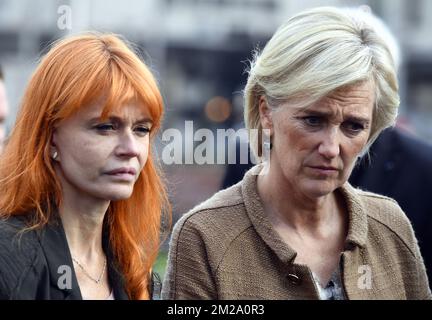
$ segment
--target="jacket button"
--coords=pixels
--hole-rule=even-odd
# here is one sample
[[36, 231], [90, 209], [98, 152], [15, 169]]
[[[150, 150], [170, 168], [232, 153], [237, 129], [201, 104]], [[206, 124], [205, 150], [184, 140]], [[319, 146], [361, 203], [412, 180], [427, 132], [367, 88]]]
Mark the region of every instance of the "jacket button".
[[301, 284], [301, 280], [297, 275], [293, 274], [289, 274], [288, 273], [287, 278], [291, 283], [291, 284], [295, 285], [299, 285]]

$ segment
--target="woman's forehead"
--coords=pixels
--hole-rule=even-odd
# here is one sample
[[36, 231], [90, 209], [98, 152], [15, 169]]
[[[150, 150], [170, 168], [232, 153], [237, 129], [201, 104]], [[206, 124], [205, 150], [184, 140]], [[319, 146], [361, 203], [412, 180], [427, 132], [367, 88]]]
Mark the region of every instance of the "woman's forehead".
[[304, 105], [301, 109], [304, 110], [319, 110], [324, 111], [325, 109], [329, 110], [341, 108], [345, 110], [362, 110], [368, 112], [372, 110], [375, 103], [375, 90], [373, 86], [368, 83], [359, 84], [341, 87], [335, 90], [315, 101], [309, 104]]
[[354, 100], [359, 99], [374, 100], [375, 96], [375, 90], [373, 81], [364, 81], [359, 83], [350, 85], [343, 86], [329, 93], [329, 94], [325, 97], [342, 101], [346, 99], [350, 99]]
[[82, 108], [82, 116], [87, 117], [99, 117], [106, 116], [104, 117], [129, 118], [143, 118], [152, 119], [148, 108], [142, 103], [134, 101], [130, 101], [122, 104], [110, 107], [103, 103], [96, 103], [92, 104], [87, 107]]

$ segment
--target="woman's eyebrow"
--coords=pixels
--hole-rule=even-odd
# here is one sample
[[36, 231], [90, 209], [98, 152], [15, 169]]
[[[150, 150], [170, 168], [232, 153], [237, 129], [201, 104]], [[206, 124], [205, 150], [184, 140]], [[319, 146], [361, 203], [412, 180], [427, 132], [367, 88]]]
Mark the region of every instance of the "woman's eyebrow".
[[[310, 110], [306, 109], [301, 111], [304, 114], [310, 116], [327, 117], [331, 117], [333, 114], [330, 112], [314, 110]], [[345, 116], [345, 118], [346, 122], [347, 121], [359, 122], [363, 124], [368, 124], [370, 123], [370, 119], [368, 117], [364, 117], [356, 115], [349, 115]]]
[[153, 124], [153, 123], [152, 119], [148, 118], [143, 118], [134, 122], [136, 123], [134, 124], [140, 123], [144, 123]]
[[[146, 123], [153, 124], [153, 123], [152, 119], [146, 117], [135, 121], [134, 124], [141, 123]], [[120, 123], [124, 122], [123, 118], [116, 116], [109, 116], [107, 119], [110, 121], [116, 122], [120, 122]], [[98, 116], [90, 119], [89, 122], [94, 122], [102, 120], [100, 116]]]
[[363, 124], [367, 124], [366, 125], [370, 123], [370, 119], [369, 119], [365, 117], [355, 116], [348, 116], [345, 118], [347, 121], [358, 122]]
[[325, 117], [329, 117], [332, 116], [332, 112], [319, 111], [317, 110], [304, 109], [300, 111], [302, 112], [301, 113], [308, 115], [315, 116]]

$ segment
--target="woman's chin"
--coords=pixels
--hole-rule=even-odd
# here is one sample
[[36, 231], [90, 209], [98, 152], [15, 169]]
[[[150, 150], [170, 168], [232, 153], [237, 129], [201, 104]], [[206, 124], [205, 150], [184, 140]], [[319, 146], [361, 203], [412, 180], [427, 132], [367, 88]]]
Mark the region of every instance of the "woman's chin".
[[304, 191], [301, 193], [307, 194], [309, 197], [314, 198], [325, 196], [331, 193], [339, 187], [339, 185], [333, 181], [318, 181], [314, 180], [316, 181], [308, 181], [299, 185], [299, 187]]
[[123, 189], [109, 190], [103, 190], [103, 192], [99, 192], [98, 197], [106, 200], [113, 201], [125, 200], [131, 197], [133, 190], [134, 189], [125, 188], [121, 188]]
[[114, 201], [126, 200], [126, 199], [130, 198], [131, 194], [131, 193], [126, 195], [125, 194], [121, 194], [113, 195], [109, 198], [109, 200]]

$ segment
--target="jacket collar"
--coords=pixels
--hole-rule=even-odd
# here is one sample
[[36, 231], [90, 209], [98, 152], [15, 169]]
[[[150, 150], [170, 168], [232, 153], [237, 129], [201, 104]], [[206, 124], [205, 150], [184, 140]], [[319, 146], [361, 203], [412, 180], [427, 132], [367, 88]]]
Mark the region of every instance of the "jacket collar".
[[65, 299], [82, 300], [81, 294], [75, 272], [69, 248], [64, 230], [60, 219], [53, 219], [39, 232], [40, 236], [40, 243], [46, 259], [48, 267], [51, 285], [51, 287], [63, 292], [65, 296]]
[[359, 197], [358, 191], [347, 182], [342, 186], [342, 187], [336, 190], [340, 191], [345, 200], [349, 217], [349, 226], [348, 233], [346, 241], [346, 246], [349, 248], [352, 244], [363, 248], [366, 244], [368, 229], [367, 211], [365, 209], [360, 196]]
[[[242, 184], [242, 195], [248, 216], [252, 224], [256, 231], [266, 244], [274, 251], [281, 261], [285, 263], [292, 263], [296, 257], [297, 253], [284, 242], [273, 228], [270, 221], [264, 211], [262, 201], [257, 190], [257, 177], [262, 169], [262, 165], [257, 165], [248, 171], [245, 175]], [[341, 188], [337, 189], [342, 195], [345, 200], [349, 218], [349, 228], [345, 246], [347, 250], [351, 250], [354, 244], [361, 247], [365, 246], [368, 229], [367, 220], [367, 216], [357, 191], [347, 182]]]
[[[52, 289], [63, 291], [65, 299], [82, 300], [81, 292], [78, 283], [67, 240], [63, 226], [60, 218], [55, 218], [46, 225], [39, 233], [39, 240], [47, 262]], [[121, 300], [128, 299], [124, 286], [123, 276], [114, 263], [115, 260], [109, 247], [109, 242], [107, 232], [104, 232], [103, 239], [103, 246], [104, 250], [107, 255], [107, 268], [109, 280], [116, 300]], [[71, 278], [70, 286], [65, 286], [65, 272], [68, 272], [71, 271]]]

